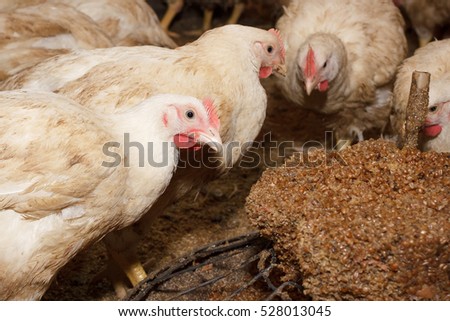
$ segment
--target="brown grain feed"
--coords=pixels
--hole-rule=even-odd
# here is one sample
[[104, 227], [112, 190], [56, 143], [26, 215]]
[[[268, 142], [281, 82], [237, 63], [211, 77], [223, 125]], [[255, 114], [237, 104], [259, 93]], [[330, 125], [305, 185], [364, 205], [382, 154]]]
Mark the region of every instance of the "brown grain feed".
[[302, 277], [306, 294], [317, 300], [450, 300], [450, 155], [431, 152], [422, 153], [413, 149], [398, 150], [393, 143], [380, 140], [360, 143], [346, 149], [339, 154], [326, 154], [322, 149], [295, 155], [283, 167], [267, 170], [253, 187], [247, 199], [246, 210], [252, 223], [260, 229], [261, 233], [275, 241], [277, 253], [286, 271], [293, 271]]

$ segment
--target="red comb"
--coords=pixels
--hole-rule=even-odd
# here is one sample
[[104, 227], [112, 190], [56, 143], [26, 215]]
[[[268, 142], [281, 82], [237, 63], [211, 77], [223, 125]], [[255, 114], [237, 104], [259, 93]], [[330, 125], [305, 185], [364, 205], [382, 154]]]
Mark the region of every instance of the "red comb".
[[210, 123], [217, 129], [219, 129], [220, 125], [220, 121], [218, 116], [216, 112], [216, 109], [212, 100], [213, 99], [207, 98], [206, 97], [203, 101], [203, 104], [208, 114]]
[[316, 68], [315, 63], [314, 52], [312, 48], [310, 46], [307, 54], [306, 61], [305, 74], [306, 78], [309, 78], [315, 75], [316, 73]]
[[280, 53], [284, 64], [285, 54], [285, 50], [284, 43], [279, 30], [273, 28], [267, 31], [277, 36], [278, 42], [280, 46], [281, 51]]

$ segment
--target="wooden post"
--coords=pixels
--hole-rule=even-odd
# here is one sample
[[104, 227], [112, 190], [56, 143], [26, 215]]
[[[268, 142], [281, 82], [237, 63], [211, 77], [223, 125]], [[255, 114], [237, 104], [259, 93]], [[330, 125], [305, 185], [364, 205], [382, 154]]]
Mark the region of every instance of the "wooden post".
[[414, 71], [412, 75], [412, 79], [409, 97], [406, 112], [405, 135], [402, 140], [403, 142], [403, 148], [418, 148], [419, 132], [424, 123], [428, 111], [429, 97], [430, 73], [426, 72]]

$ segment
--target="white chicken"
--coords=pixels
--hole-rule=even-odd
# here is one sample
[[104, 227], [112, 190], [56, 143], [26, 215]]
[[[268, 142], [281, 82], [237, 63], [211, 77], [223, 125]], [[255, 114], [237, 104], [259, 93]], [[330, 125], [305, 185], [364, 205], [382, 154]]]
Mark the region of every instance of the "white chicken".
[[34, 7], [28, 7], [9, 12], [0, 12], [0, 79], [4, 79], [43, 60], [55, 55], [67, 52], [71, 49], [87, 49], [111, 47], [113, 43], [109, 38], [92, 19], [72, 7], [62, 4], [42, 4]]
[[173, 48], [177, 47], [176, 43], [171, 39], [163, 29], [157, 16], [153, 9], [143, 0], [129, 0], [125, 1], [121, 0], [48, 0], [54, 2], [61, 2], [73, 6], [78, 10], [91, 17], [110, 37], [116, 46], [154, 45], [164, 47]]
[[[28, 7], [31, 13], [41, 14], [40, 10], [42, 4], [64, 4], [72, 7], [93, 19], [98, 25], [110, 38], [115, 46], [153, 45], [172, 48], [177, 46], [175, 42], [171, 39], [161, 27], [158, 17], [151, 7], [143, 0], [129, 0], [125, 1], [121, 0], [23, 0], [21, 1], [8, 1], [0, 3], [0, 10], [6, 11], [10, 11]], [[52, 14], [47, 16], [51, 20], [53, 15], [65, 14], [56, 12], [56, 10], [65, 9], [61, 6], [60, 9], [55, 8]], [[74, 28], [78, 25], [75, 21], [70, 25]]]
[[432, 40], [438, 27], [449, 24], [450, 20], [450, 1], [446, 0], [393, 0], [397, 5], [404, 8], [406, 14], [410, 20], [411, 24], [419, 38], [419, 45], [423, 46]]
[[384, 128], [389, 118], [392, 96], [391, 86], [397, 67], [405, 57], [407, 44], [404, 32], [404, 22], [398, 8], [389, 0], [374, 1], [370, 0], [293, 0], [287, 8], [284, 15], [278, 21], [277, 26], [286, 42], [286, 64], [288, 72], [287, 77], [277, 81], [286, 97], [303, 108], [307, 108], [319, 113], [326, 114], [329, 127], [333, 129], [338, 140], [351, 141], [364, 139], [363, 133], [368, 130], [379, 130]]
[[[429, 150], [444, 151], [449, 146], [450, 140], [448, 137], [448, 126], [445, 122], [445, 117], [448, 113], [448, 103], [450, 100], [450, 62], [449, 58], [450, 46], [450, 39], [431, 42], [425, 46], [416, 50], [413, 56], [405, 60], [399, 68], [396, 79], [394, 89], [394, 106], [391, 117], [391, 124], [395, 135], [402, 137], [405, 135], [405, 126], [406, 112], [409, 96], [412, 73], [417, 70], [431, 73], [430, 81], [429, 100], [430, 111], [423, 133], [429, 138], [421, 149]], [[437, 126], [432, 127], [429, 125], [437, 125], [440, 124], [441, 129]]]
[[[196, 187], [217, 177], [235, 164], [242, 154], [258, 134], [265, 118], [267, 101], [266, 93], [259, 79], [269, 77], [273, 71], [284, 73], [284, 47], [278, 32], [272, 29], [267, 31], [256, 28], [236, 25], [229, 25], [210, 30], [196, 41], [173, 50], [155, 47], [138, 47], [99, 49], [58, 56], [10, 78], [1, 85], [3, 89], [21, 88], [38, 89], [57, 92], [101, 113], [115, 113], [154, 94], [168, 92], [190, 95], [196, 97], [208, 97], [214, 101], [221, 124], [221, 136], [224, 143], [224, 166], [204, 166], [208, 154], [204, 152], [202, 164], [194, 163], [178, 170], [166, 191], [158, 200], [139, 224], [139, 229], [145, 231], [145, 226], [149, 226], [154, 216], [161, 213], [171, 203], [188, 192], [191, 188]], [[145, 277], [145, 273], [133, 251], [134, 238], [127, 237], [128, 233], [133, 234], [131, 228], [106, 238], [110, 252], [119, 263], [134, 285]]]
[[83, 248], [101, 238], [108, 232], [128, 226], [140, 218], [166, 188], [176, 167], [178, 155], [175, 145], [181, 148], [187, 148], [199, 143], [211, 144], [216, 148], [221, 142], [218, 131], [219, 123], [211, 103], [204, 104], [196, 98], [176, 95], [156, 95], [122, 112], [100, 117], [65, 97], [50, 93], [12, 91], [0, 92], [0, 178], [0, 223], [2, 230], [0, 237], [0, 300], [31, 300], [40, 299], [58, 270]]

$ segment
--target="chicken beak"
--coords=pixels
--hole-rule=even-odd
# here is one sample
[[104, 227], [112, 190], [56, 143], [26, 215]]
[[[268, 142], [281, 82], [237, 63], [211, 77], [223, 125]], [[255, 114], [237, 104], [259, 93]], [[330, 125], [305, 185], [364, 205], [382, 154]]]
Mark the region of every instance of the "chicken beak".
[[305, 83], [305, 89], [308, 96], [309, 96], [318, 84], [318, 80], [313, 77], [311, 78], [306, 78]]
[[204, 131], [198, 131], [196, 134], [196, 142], [202, 145], [208, 145], [214, 152], [218, 152], [221, 148], [222, 144], [222, 141], [219, 133], [218, 130], [213, 127], [210, 127], [206, 132]]
[[277, 75], [284, 77], [286, 77], [287, 73], [287, 70], [285, 64], [275, 64], [273, 68], [273, 72]]

